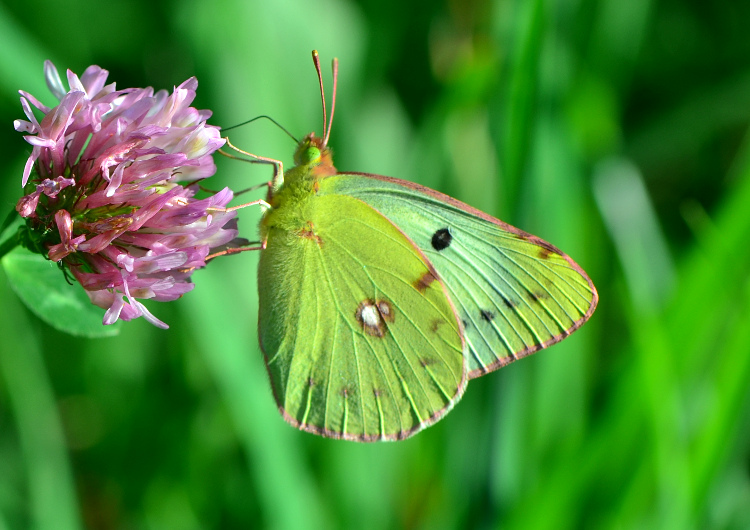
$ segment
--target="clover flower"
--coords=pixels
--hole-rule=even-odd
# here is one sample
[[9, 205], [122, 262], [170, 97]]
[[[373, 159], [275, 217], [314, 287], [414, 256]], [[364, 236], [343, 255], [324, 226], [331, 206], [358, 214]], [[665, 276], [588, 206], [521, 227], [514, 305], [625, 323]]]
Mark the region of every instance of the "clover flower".
[[[147, 88], [116, 90], [115, 83], [105, 85], [108, 72], [97, 66], [89, 66], [80, 78], [70, 70], [66, 73], [70, 90], [65, 90], [56, 67], [47, 60], [44, 67], [48, 87], [61, 103], [50, 109], [22, 90], [21, 104], [28, 120], [15, 120], [15, 130], [29, 134], [23, 138], [34, 147], [23, 172], [22, 186], [26, 195], [17, 202], [16, 211], [27, 220], [23, 245], [57, 262], [72, 273], [96, 305], [106, 309], [103, 324], [142, 316], [157, 327], [169, 327], [151, 314], [138, 299], [173, 300], [194, 288], [189, 279], [193, 270], [203, 266], [210, 250], [227, 244], [237, 236], [235, 212], [224, 209], [234, 195], [228, 188], [196, 200], [197, 182], [216, 173], [212, 153], [224, 144], [217, 127], [205, 124], [212, 112], [191, 107], [198, 81], [192, 77], [174, 89], [172, 94]], [[31, 106], [44, 115], [38, 121]]]

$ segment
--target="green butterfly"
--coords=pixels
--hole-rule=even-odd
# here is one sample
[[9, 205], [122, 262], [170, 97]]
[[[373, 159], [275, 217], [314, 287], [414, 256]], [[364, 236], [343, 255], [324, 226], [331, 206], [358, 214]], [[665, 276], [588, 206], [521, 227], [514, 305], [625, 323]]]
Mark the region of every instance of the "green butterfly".
[[[324, 436], [361, 441], [404, 439], [437, 421], [461, 398], [468, 381], [560, 341], [577, 329], [592, 315], [599, 297], [591, 280], [572, 259], [550, 244], [452, 198], [412, 182], [366, 173], [340, 173], [335, 169], [327, 143], [333, 112], [327, 126], [318, 53], [313, 52], [323, 100], [324, 136], [318, 139], [313, 132], [300, 142], [294, 155], [295, 167], [284, 172], [280, 162], [245, 153], [258, 161], [274, 163], [276, 169], [269, 191], [264, 214], [260, 226], [262, 243], [259, 266], [259, 336], [275, 399], [285, 420], [298, 428]], [[338, 63], [334, 59], [334, 101]]]

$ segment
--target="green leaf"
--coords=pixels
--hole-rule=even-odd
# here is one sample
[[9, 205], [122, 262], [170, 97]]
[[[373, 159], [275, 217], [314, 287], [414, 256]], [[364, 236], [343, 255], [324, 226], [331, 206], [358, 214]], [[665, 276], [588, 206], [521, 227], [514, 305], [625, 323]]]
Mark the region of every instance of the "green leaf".
[[102, 325], [103, 310], [92, 304], [83, 289], [78, 285], [69, 285], [56, 264], [37, 254], [32, 253], [25, 249], [17, 248], [2, 259], [2, 264], [8, 277], [11, 287], [32, 312], [49, 325], [58, 330], [72, 335], [93, 338], [113, 336], [119, 334], [119, 323], [108, 326]]

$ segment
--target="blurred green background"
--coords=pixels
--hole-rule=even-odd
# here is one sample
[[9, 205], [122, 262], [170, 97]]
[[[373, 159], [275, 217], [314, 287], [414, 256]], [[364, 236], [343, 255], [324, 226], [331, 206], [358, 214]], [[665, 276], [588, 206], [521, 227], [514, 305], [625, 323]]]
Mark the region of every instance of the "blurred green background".
[[[194, 74], [200, 81], [196, 106], [215, 110], [211, 122], [225, 127], [267, 113], [298, 136], [322, 129], [318, 90], [309, 52], [316, 47], [326, 66], [334, 55], [340, 59], [339, 94], [331, 140], [337, 168], [403, 177], [437, 188], [550, 241], [570, 254], [593, 278], [601, 297], [592, 320], [565, 342], [471, 383], [464, 398], [444, 420], [405, 442], [364, 445], [323, 439], [287, 427], [275, 409], [257, 342], [257, 255], [249, 253], [219, 260], [193, 276], [198, 288], [175, 303], [148, 305], [171, 329], [162, 332], [141, 320], [123, 324], [119, 337], [84, 341], [52, 330], [27, 311], [0, 275], [0, 529], [73, 528], [746, 528], [750, 527], [750, 152], [747, 132], [750, 121], [750, 2], [678, 0], [469, 0], [405, 2], [401, 0], [238, 1], [10, 2], [0, 2], [0, 140], [6, 161], [0, 187], [0, 216], [15, 206], [28, 147], [11, 122], [23, 116], [16, 91], [21, 88], [52, 104], [41, 70], [44, 58], [80, 74], [92, 62], [106, 68], [117, 85], [171, 88]], [[261, 121], [230, 132], [236, 146], [290, 163], [294, 144], [272, 124]], [[214, 186], [245, 187], [268, 179], [269, 168], [220, 159]], [[242, 234], [253, 239], [259, 212], [251, 208], [240, 215]]]

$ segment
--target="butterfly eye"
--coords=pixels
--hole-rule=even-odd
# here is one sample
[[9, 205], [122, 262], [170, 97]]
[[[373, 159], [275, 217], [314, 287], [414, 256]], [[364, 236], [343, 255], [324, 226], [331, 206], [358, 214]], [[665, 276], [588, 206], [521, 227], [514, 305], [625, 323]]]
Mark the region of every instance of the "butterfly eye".
[[320, 149], [316, 147], [311, 145], [301, 152], [300, 157], [300, 163], [305, 165], [319, 161], [321, 157], [321, 153]]

